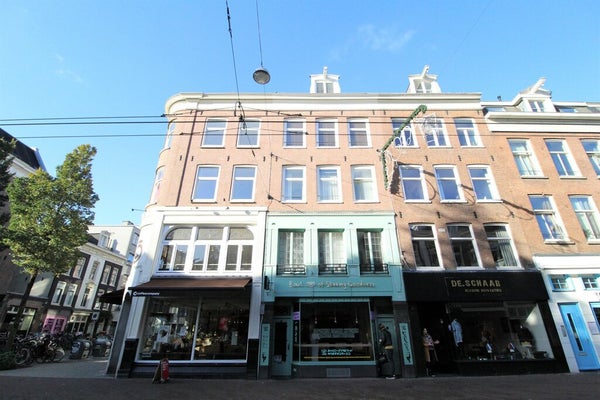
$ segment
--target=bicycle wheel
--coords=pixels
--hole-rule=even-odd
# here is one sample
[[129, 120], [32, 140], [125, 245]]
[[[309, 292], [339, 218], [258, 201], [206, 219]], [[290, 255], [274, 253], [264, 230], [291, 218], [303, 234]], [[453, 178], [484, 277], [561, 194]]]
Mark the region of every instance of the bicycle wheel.
[[26, 347], [18, 348], [15, 352], [15, 364], [20, 367], [30, 364], [29, 360], [31, 359], [31, 354], [30, 350]]
[[54, 351], [54, 356], [52, 360], [54, 362], [60, 362], [65, 356], [65, 352], [63, 348], [61, 347], [57, 347]]

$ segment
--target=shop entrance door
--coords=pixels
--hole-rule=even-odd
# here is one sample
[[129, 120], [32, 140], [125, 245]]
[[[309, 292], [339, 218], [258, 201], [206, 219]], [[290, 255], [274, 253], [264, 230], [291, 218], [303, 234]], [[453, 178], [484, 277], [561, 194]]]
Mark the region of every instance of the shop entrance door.
[[[394, 374], [400, 375], [402, 371], [402, 364], [400, 364], [400, 350], [399, 345], [400, 343], [396, 336], [396, 330], [393, 317], [378, 317], [377, 319], [375, 328], [377, 333], [376, 332], [375, 339], [376, 353], [380, 351], [378, 346], [380, 335], [378, 327], [380, 323], [387, 327], [391, 335], [394, 349], [394, 363], [395, 369]], [[391, 373], [391, 371], [388, 372]]]
[[594, 370], [600, 368], [587, 327], [580, 310], [577, 304], [559, 304], [565, 327], [573, 350], [579, 370]]
[[274, 320], [273, 347], [271, 376], [276, 377], [291, 377], [291, 356], [292, 327], [292, 323], [291, 319], [287, 317], [283, 318], [276, 318]]

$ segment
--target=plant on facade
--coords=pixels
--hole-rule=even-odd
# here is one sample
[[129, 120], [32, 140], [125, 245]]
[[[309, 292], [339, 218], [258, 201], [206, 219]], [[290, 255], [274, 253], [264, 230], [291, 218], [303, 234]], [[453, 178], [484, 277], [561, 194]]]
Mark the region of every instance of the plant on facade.
[[97, 149], [89, 145], [80, 145], [65, 157], [63, 164], [57, 167], [55, 179], [45, 171], [40, 169], [26, 177], [17, 177], [12, 180], [7, 189], [10, 211], [10, 219], [2, 242], [10, 248], [13, 262], [29, 275], [28, 283], [20, 302], [15, 321], [9, 334], [8, 345], [12, 345], [18, 325], [21, 320], [26, 303], [37, 276], [41, 273], [49, 272], [58, 275], [67, 272], [76, 262], [78, 255], [78, 247], [86, 243], [88, 225], [93, 223], [94, 216], [93, 207], [99, 198], [93, 189], [92, 170], [92, 161]]
[[[13, 175], [10, 171], [10, 167], [13, 161], [12, 151], [14, 150], [15, 144], [14, 140], [10, 142], [4, 139], [0, 138], [0, 239], [3, 237], [5, 227], [9, 219], [9, 214], [7, 206], [8, 197], [6, 191], [6, 190], [13, 176]], [[0, 251], [4, 247], [0, 240]]]

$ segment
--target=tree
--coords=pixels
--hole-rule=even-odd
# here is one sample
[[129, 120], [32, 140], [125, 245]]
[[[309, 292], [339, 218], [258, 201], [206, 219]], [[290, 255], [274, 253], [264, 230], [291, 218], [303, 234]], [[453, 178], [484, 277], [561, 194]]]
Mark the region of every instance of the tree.
[[[0, 241], [3, 236], [4, 228], [9, 219], [8, 209], [5, 207], [7, 203], [8, 198], [6, 190], [13, 176], [13, 175], [10, 171], [10, 167], [13, 161], [12, 151], [14, 150], [15, 144], [14, 140], [10, 142], [0, 137]], [[0, 242], [0, 250], [2, 250], [2, 246]]]
[[22, 297], [13, 326], [9, 335], [9, 346], [12, 343], [30, 293], [36, 278], [40, 273], [49, 272], [58, 275], [67, 272], [76, 262], [78, 255], [78, 247], [87, 242], [87, 226], [93, 223], [94, 216], [93, 207], [98, 198], [93, 189], [92, 167], [91, 163], [97, 150], [89, 145], [81, 145], [67, 155], [63, 164], [57, 167], [55, 179], [41, 169], [26, 177], [18, 177], [12, 180], [7, 189], [10, 211], [10, 218], [3, 241], [10, 249], [14, 263], [25, 271], [29, 276], [28, 284]]

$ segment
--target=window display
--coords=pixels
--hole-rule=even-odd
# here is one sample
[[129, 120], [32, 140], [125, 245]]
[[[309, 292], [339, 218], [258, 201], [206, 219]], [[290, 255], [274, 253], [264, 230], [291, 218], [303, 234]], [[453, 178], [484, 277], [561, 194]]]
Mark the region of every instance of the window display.
[[300, 316], [298, 329], [300, 333], [297, 345], [296, 360], [304, 362], [343, 361], [365, 361], [374, 360], [373, 352], [372, 329], [368, 302], [302, 302], [300, 306]]
[[247, 295], [238, 297], [233, 296], [226, 299], [220, 296], [200, 298], [196, 297], [186, 298], [179, 297], [169, 298], [165, 297], [149, 299], [143, 334], [141, 342], [140, 359], [157, 360], [166, 355], [170, 360], [217, 360], [246, 359], [246, 351], [249, 310], [249, 299]]

